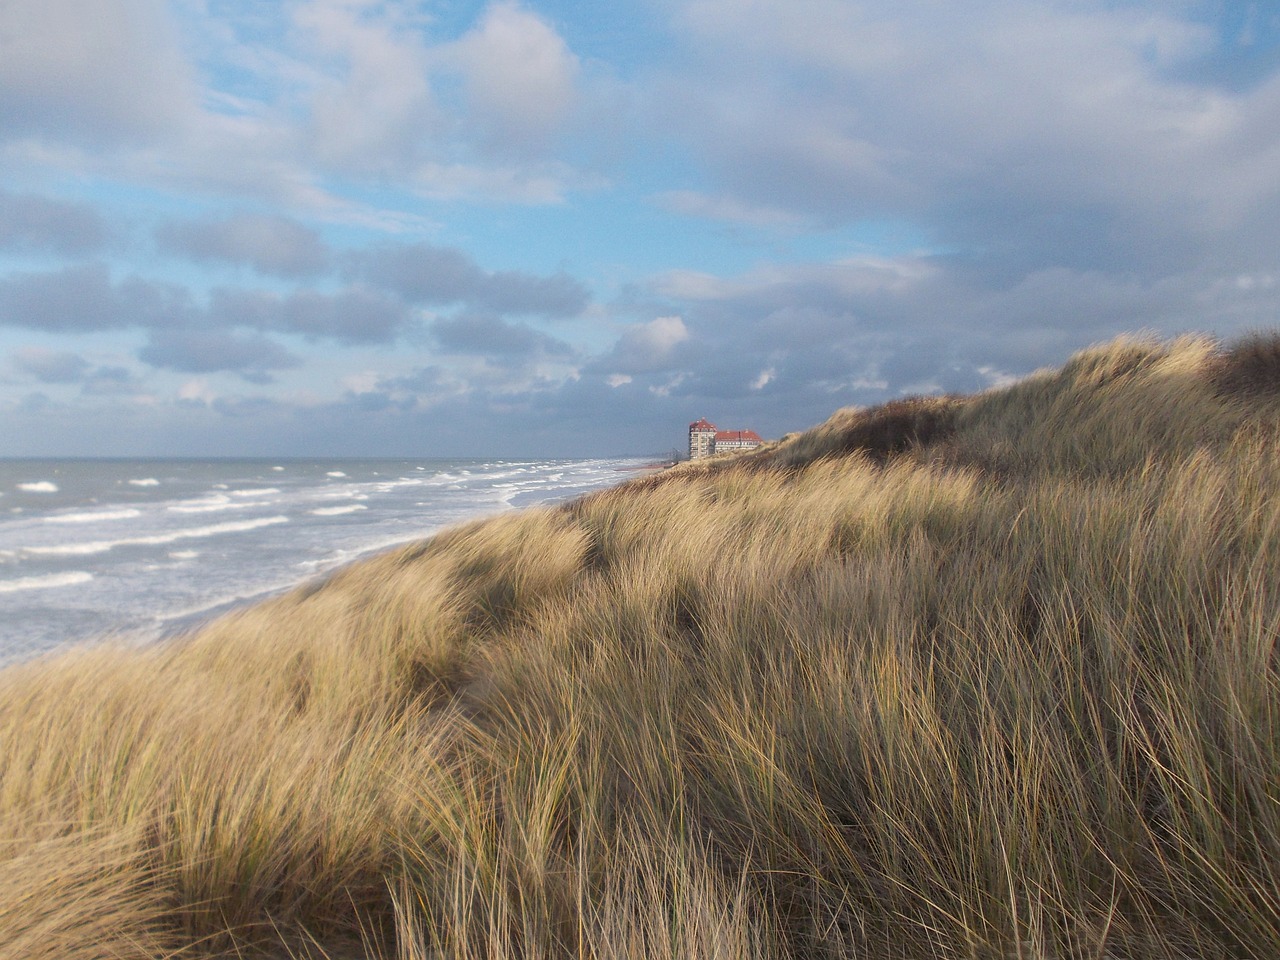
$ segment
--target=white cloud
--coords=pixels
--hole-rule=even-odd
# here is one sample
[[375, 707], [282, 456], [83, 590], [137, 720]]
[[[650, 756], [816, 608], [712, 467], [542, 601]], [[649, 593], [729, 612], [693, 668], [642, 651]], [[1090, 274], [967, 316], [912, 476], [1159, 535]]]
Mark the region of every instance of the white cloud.
[[355, 394], [363, 394], [373, 392], [384, 378], [384, 375], [377, 371], [367, 370], [348, 374], [340, 379], [340, 384], [343, 390]]
[[576, 100], [575, 81], [579, 72], [579, 61], [553, 27], [542, 18], [515, 2], [501, 2], [490, 5], [474, 29], [439, 52], [439, 61], [461, 73], [472, 113], [469, 119], [484, 126], [499, 147], [538, 148], [558, 129]]
[[[611, 387], [630, 381], [630, 375], [668, 371], [681, 361], [679, 347], [690, 340], [691, 334], [680, 316], [662, 316], [648, 322], [634, 324], [626, 328], [610, 352], [599, 358], [592, 365], [597, 372], [609, 374]], [[626, 381], [612, 382], [625, 375]]]
[[667, 353], [676, 345], [689, 339], [689, 333], [681, 317], [677, 316], [657, 317], [656, 319], [635, 329], [635, 343], [644, 345], [658, 353]]
[[12, 0], [0, 4], [0, 138], [29, 135], [92, 144], [151, 137], [178, 124], [192, 104], [189, 69], [180, 55], [173, 25], [163, 0]]
[[317, 82], [310, 105], [312, 130], [316, 147], [327, 162], [358, 169], [393, 169], [413, 159], [426, 135], [433, 132], [438, 120], [429, 80], [428, 51], [415, 27], [385, 14], [382, 5], [356, 0], [317, 0], [295, 7], [294, 20], [304, 40], [313, 44], [311, 66], [316, 69], [332, 63]]
[[350, 188], [361, 181], [377, 181], [380, 201], [389, 182], [428, 198], [540, 204], [560, 202], [570, 188], [590, 188], [602, 181], [553, 155], [552, 136], [576, 107], [578, 60], [549, 23], [519, 5], [503, 2], [487, 8], [461, 38], [441, 35], [417, 4], [398, 0], [311, 0], [287, 4], [180, 2], [171, 6], [160, 0], [16, 0], [0, 4], [0, 157], [14, 171], [74, 170], [78, 176], [103, 176], [175, 190], [197, 189], [267, 204], [284, 212], [390, 231], [424, 226], [412, 211], [385, 208]]
[[206, 378], [195, 378], [184, 382], [178, 387], [177, 398], [190, 403], [209, 404], [215, 401], [219, 397], [211, 388]]

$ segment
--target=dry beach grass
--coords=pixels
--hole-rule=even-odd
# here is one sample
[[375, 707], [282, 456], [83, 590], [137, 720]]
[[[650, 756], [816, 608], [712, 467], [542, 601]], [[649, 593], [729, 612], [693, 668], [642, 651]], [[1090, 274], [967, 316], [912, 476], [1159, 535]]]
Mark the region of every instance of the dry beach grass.
[[0, 956], [20, 958], [253, 956], [426, 958], [1199, 958], [1280, 956], [1280, 341], [1259, 336], [1226, 349], [1205, 339], [1121, 341], [1077, 355], [1065, 367], [977, 397], [920, 399], [849, 412], [743, 457], [690, 464], [568, 504], [480, 521], [344, 570], [324, 582], [234, 614], [184, 641], [142, 650], [102, 645], [0, 673]]

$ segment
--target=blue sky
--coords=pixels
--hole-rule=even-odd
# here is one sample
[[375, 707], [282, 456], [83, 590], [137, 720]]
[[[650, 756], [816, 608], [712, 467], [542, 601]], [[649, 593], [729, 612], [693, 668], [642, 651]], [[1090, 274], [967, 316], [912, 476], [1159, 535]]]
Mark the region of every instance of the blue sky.
[[1276, 326], [1280, 308], [1280, 11], [1275, 3], [856, 0], [619, 0], [610, 4], [372, 0], [18, 0], [0, 5], [0, 455], [642, 455], [682, 445], [685, 425], [698, 417], [772, 436], [818, 423], [834, 410], [914, 393], [984, 390], [1124, 332], [1238, 334]]

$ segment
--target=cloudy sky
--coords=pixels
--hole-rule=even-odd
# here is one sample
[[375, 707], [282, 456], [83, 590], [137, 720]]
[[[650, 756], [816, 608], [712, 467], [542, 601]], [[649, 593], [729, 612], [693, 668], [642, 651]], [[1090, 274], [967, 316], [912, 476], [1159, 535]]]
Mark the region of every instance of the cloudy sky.
[[1125, 331], [1203, 331], [1227, 338], [1280, 323], [1280, 14], [1275, 3], [1168, 0], [619, 0], [588, 4], [563, 0], [0, 0], [0, 455], [603, 455], [670, 451], [697, 417], [774, 436], [814, 424], [836, 409], [924, 391], [970, 391], [1001, 383]]

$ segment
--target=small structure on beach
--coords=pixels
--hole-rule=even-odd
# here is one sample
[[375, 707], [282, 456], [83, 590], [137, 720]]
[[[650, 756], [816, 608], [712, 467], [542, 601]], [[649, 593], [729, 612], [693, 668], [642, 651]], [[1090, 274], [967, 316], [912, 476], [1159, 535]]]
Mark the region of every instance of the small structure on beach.
[[704, 417], [689, 424], [689, 459], [698, 459], [719, 453], [748, 450], [760, 445], [764, 441], [754, 430], [720, 430]]

